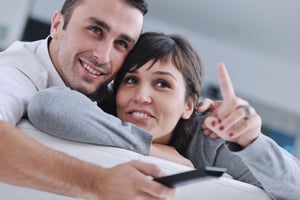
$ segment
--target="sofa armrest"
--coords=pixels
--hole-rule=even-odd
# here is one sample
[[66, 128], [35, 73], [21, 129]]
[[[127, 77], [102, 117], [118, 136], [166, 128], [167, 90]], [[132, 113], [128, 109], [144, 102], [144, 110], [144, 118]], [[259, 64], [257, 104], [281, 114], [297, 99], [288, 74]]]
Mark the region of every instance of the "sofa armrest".
[[[157, 165], [168, 174], [172, 174], [185, 171], [192, 169], [191, 168], [169, 161], [149, 156], [145, 156], [134, 152], [119, 148], [74, 142], [65, 140], [51, 136], [40, 131], [35, 128], [27, 121], [23, 120], [18, 125], [18, 127], [31, 137], [49, 147], [76, 157], [105, 167], [109, 167], [132, 160], [138, 160], [153, 163]], [[225, 175], [224, 177], [213, 179], [209, 179], [179, 187], [177, 195], [172, 199], [177, 200], [187, 199], [192, 200], [206, 199], [215, 200], [219, 199], [254, 200], [271, 200], [263, 190], [252, 185], [234, 180]], [[0, 183], [0, 199], [12, 199], [16, 200], [21, 199], [32, 199], [63, 200], [74, 199], [71, 198], [45, 192]]]

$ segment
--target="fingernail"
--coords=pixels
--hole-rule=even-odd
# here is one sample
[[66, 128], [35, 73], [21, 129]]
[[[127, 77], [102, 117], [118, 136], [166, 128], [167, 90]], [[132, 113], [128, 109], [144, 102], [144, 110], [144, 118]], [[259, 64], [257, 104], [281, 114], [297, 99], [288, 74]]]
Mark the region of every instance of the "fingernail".
[[229, 136], [232, 137], [234, 136], [234, 133], [231, 132], [230, 134], [229, 132]]
[[218, 123], [222, 123], [222, 120], [220, 119], [218, 119]]
[[220, 126], [219, 129], [221, 131], [225, 130], [224, 129], [224, 126]]
[[215, 127], [216, 123], [216, 121], [212, 121], [211, 125], [214, 127]]

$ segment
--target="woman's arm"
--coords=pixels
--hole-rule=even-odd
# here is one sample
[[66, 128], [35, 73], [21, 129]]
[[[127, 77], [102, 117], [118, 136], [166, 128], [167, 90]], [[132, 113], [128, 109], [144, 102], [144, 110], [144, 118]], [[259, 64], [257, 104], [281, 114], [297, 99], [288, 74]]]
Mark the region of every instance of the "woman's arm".
[[[231, 81], [224, 64], [220, 63], [218, 66], [218, 73], [220, 81], [220, 86], [223, 100], [219, 106], [212, 110], [212, 114], [204, 120], [205, 125], [214, 133], [228, 142], [224, 143], [215, 153], [215, 164], [224, 166], [228, 168], [231, 175], [236, 179], [260, 186], [274, 199], [298, 199], [300, 195], [300, 176], [300, 161], [295, 158], [290, 154], [280, 147], [271, 139], [260, 133], [262, 121], [260, 117], [256, 112], [255, 109], [250, 106], [248, 102], [236, 96]], [[207, 151], [207, 147], [204, 147], [204, 151]]]
[[291, 200], [299, 198], [300, 192], [300, 177], [297, 175], [300, 174], [300, 162], [294, 157], [276, 144], [274, 141], [262, 134], [247, 147], [239, 151], [231, 151], [223, 139], [216, 140], [204, 135], [199, 128], [189, 144], [188, 147], [184, 153], [193, 163], [196, 168], [200, 168], [208, 165], [211, 166], [223, 167], [227, 169], [227, 173], [235, 179], [244, 182], [254, 185], [263, 189], [269, 194], [272, 199], [277, 200], [283, 199], [287, 200]]
[[[223, 165], [223, 167], [227, 167], [231, 176], [238, 180], [262, 187], [274, 200], [280, 199], [291, 200], [299, 198], [300, 192], [299, 184], [300, 186], [300, 162], [294, 157], [276, 144], [273, 140], [262, 134], [258, 138], [248, 146], [242, 150], [233, 152], [224, 146], [223, 150], [219, 150], [216, 161], [216, 165]], [[240, 162], [237, 161], [239, 157]], [[256, 178], [257, 182], [254, 182]]]
[[252, 173], [262, 185], [265, 190], [270, 194], [273, 199], [282, 199], [289, 200], [298, 199], [300, 195], [300, 176], [299, 178], [300, 170], [300, 161], [277, 144], [273, 140], [262, 134], [254, 141], [254, 142], [244, 149], [240, 151], [233, 153], [239, 156]]
[[51, 135], [70, 140], [89, 143], [112, 146], [123, 148], [137, 152], [146, 155], [149, 153], [152, 140], [152, 136], [139, 127], [129, 123], [124, 123], [117, 118], [104, 112], [97, 106], [96, 102], [92, 102], [89, 98], [78, 92], [67, 88], [52, 87], [42, 91], [35, 95], [28, 106], [28, 116], [31, 123], [39, 129]]

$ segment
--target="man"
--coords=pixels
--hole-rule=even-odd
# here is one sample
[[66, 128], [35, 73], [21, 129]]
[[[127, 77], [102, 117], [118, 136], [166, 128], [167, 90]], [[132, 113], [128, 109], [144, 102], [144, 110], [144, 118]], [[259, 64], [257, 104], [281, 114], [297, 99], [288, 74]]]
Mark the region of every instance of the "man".
[[[147, 176], [160, 176], [160, 171], [156, 166], [135, 161], [123, 164], [109, 169], [105, 169], [95, 165], [87, 163], [50, 149], [34, 141], [15, 127], [18, 122], [26, 113], [26, 106], [34, 94], [40, 90], [52, 86], [66, 86], [79, 91], [87, 95], [93, 95], [99, 88], [103, 87], [113, 79], [116, 73], [120, 68], [126, 56], [138, 39], [142, 30], [143, 16], [147, 10], [146, 2], [140, 0], [66, 0], [61, 11], [55, 13], [52, 20], [50, 37], [45, 40], [28, 43], [16, 43], [0, 54], [0, 181], [8, 183], [86, 199], [164, 199], [173, 195], [175, 191], [150, 180]], [[151, 141], [151, 136], [147, 139]]]

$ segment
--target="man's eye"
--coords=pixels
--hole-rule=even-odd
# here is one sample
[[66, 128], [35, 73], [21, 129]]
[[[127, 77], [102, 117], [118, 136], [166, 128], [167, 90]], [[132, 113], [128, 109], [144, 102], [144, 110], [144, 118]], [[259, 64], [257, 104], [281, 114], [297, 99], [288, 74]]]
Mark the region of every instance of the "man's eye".
[[91, 27], [88, 29], [95, 33], [99, 35], [101, 35], [102, 32], [100, 28], [94, 26], [92, 27]]
[[128, 43], [122, 40], [117, 41], [115, 43], [119, 46], [125, 49], [128, 49], [129, 46]]

